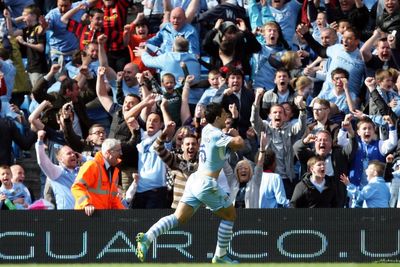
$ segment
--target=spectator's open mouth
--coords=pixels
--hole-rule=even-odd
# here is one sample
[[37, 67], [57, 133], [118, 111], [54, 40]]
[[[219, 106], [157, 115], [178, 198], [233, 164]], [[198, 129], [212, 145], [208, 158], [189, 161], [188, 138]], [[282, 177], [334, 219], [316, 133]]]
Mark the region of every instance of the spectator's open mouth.
[[195, 155], [196, 154], [194, 150], [193, 149], [189, 149], [188, 148], [187, 153], [190, 158], [193, 158]]
[[279, 119], [277, 116], [275, 119], [274, 117], [274, 122], [278, 124], [279, 124], [283, 121], [282, 120], [279, 116]]
[[364, 138], [362, 138], [366, 141], [370, 141], [372, 137], [370, 134], [364, 134]]

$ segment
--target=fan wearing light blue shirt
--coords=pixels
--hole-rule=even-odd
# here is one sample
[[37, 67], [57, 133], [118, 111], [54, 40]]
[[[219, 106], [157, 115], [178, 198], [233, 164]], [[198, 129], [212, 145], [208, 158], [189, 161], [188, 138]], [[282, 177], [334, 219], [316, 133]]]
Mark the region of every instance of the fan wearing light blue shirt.
[[220, 81], [221, 75], [218, 70], [211, 70], [208, 75], [208, 82], [210, 83], [210, 87], [209, 88], [205, 90], [198, 103], [198, 105], [206, 106], [207, 105], [210, 103], [211, 103], [212, 98], [214, 97], [219, 88], [220, 84], [219, 79]]
[[274, 173], [276, 165], [276, 161], [275, 154], [272, 150], [268, 150], [263, 152], [265, 155], [263, 166], [263, 170], [261, 182], [259, 190], [259, 208], [268, 208], [289, 207], [290, 202], [287, 198], [282, 179], [280, 175], [276, 173]]
[[[52, 9], [46, 14], [45, 18], [48, 24], [47, 29], [48, 42], [50, 46], [50, 54], [52, 62], [57, 62], [61, 65], [63, 65], [71, 60], [73, 52], [79, 48], [79, 43], [74, 33], [67, 31], [65, 24], [61, 22], [61, 16], [71, 9], [83, 3], [88, 5], [94, 0], [82, 1], [72, 3], [72, 0], [57, 0], [57, 8]], [[84, 11], [80, 9], [72, 18], [77, 21], [80, 21], [81, 17], [84, 13]]]
[[169, 52], [173, 51], [173, 46], [175, 38], [179, 36], [183, 37], [189, 41], [189, 51], [191, 54], [200, 55], [200, 49], [199, 36], [197, 31], [189, 22], [193, 17], [186, 16], [185, 11], [180, 7], [172, 9], [170, 17], [170, 22], [162, 24], [157, 34], [153, 37], [148, 40], [147, 43], [158, 47], [161, 53]]
[[348, 82], [350, 91], [358, 96], [360, 93], [360, 89], [364, 80], [365, 72], [365, 64], [363, 60], [359, 49], [358, 48], [360, 41], [358, 34], [353, 28], [347, 28], [344, 32], [342, 40], [342, 43], [333, 45], [326, 48], [317, 42], [311, 35], [307, 26], [300, 25], [297, 30], [304, 38], [313, 50], [322, 58], [329, 58], [330, 62], [327, 71], [326, 79], [323, 85], [322, 92], [329, 90], [329, 85], [332, 81], [331, 76], [332, 71], [338, 68], [345, 69], [349, 74], [349, 78]]
[[254, 56], [253, 73], [254, 71], [254, 88], [264, 88], [264, 90], [270, 90], [275, 87], [274, 80], [271, 78], [275, 76], [276, 69], [270, 64], [269, 59], [271, 55], [280, 60], [284, 52], [289, 48], [287, 43], [283, 39], [281, 35], [281, 30], [279, 26], [276, 22], [271, 21], [266, 23], [263, 27], [265, 44], [260, 52]]
[[260, 26], [265, 23], [272, 20], [279, 24], [282, 30], [283, 36], [286, 41], [289, 45], [291, 47], [293, 43], [297, 21], [298, 16], [302, 5], [302, 1], [294, 0], [284, 1], [286, 0], [274, 0], [270, 2], [270, 4], [261, 5], [260, 7], [253, 3], [257, 1], [253, 0], [249, 2], [249, 17], [254, 31], [255, 26]]
[[385, 164], [377, 160], [369, 161], [369, 164], [365, 172], [367, 176], [368, 184], [360, 190], [357, 186], [351, 184], [349, 178], [345, 175], [341, 175], [341, 181], [347, 186], [348, 195], [351, 199], [355, 200], [354, 207], [381, 208], [389, 208], [390, 193], [389, 188], [386, 184], [384, 178], [383, 178], [385, 170]]
[[332, 81], [329, 85], [329, 90], [321, 91], [317, 98], [328, 100], [331, 104], [335, 104], [337, 106], [338, 110], [346, 114], [350, 113], [350, 110], [354, 110], [354, 102], [356, 99], [356, 95], [349, 90], [348, 85], [349, 73], [345, 70], [341, 68], [337, 68], [331, 73], [331, 77]]

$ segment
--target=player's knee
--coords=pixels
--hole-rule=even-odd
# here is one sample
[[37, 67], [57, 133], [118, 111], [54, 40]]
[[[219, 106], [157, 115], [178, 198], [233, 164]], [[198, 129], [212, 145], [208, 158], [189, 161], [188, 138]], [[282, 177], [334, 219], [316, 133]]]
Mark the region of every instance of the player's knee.
[[235, 221], [236, 219], [236, 212], [230, 214], [228, 214], [226, 218], [226, 220], [231, 221]]
[[190, 218], [188, 218], [181, 216], [179, 217], [177, 217], [177, 218], [179, 225], [183, 225], [187, 223], [189, 219]]
[[223, 219], [229, 221], [235, 221], [236, 219], [236, 212], [234, 209], [232, 210], [231, 211], [224, 214]]

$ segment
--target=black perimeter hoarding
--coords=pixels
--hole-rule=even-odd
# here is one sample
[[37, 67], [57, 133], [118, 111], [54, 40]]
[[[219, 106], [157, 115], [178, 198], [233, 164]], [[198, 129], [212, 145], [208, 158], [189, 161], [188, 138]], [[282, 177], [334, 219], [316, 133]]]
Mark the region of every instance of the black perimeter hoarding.
[[[382, 261], [398, 262], [400, 258], [400, 209], [273, 209], [253, 210], [238, 210], [233, 237], [228, 250], [233, 257], [241, 262], [370, 262]], [[170, 214], [172, 210], [128, 210], [124, 211], [96, 211], [92, 217], [88, 217], [81, 211], [0, 211], [0, 263], [75, 263], [138, 262], [134, 254], [136, 233], [145, 231], [161, 217]], [[153, 244], [147, 255], [147, 261], [155, 263], [180, 262], [210, 262], [215, 249], [219, 219], [208, 210], [199, 210], [188, 224], [174, 229], [158, 238]]]

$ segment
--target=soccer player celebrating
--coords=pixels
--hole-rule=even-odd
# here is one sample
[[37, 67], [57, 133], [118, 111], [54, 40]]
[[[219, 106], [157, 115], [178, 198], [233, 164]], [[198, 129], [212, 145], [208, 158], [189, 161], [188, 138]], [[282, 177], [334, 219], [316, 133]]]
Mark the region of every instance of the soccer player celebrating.
[[244, 148], [244, 141], [240, 136], [236, 129], [231, 129], [225, 134], [221, 131], [225, 126], [225, 121], [228, 115], [221, 105], [213, 103], [206, 106], [205, 116], [208, 123], [203, 129], [200, 149], [199, 154], [199, 166], [197, 171], [190, 176], [187, 182], [183, 196], [174, 214], [162, 218], [156, 223], [145, 233], [139, 233], [136, 237], [137, 245], [136, 250], [136, 254], [139, 260], [143, 262], [150, 245], [156, 237], [178, 226], [187, 222], [197, 210], [201, 204], [205, 204], [218, 216], [222, 219], [218, 231], [218, 237], [216, 251], [212, 261], [214, 263], [236, 263], [227, 256], [227, 247], [234, 231], [232, 231], [236, 214], [235, 209], [229, 197], [217, 183], [217, 179], [224, 164], [226, 151], [227, 149], [238, 150]]

